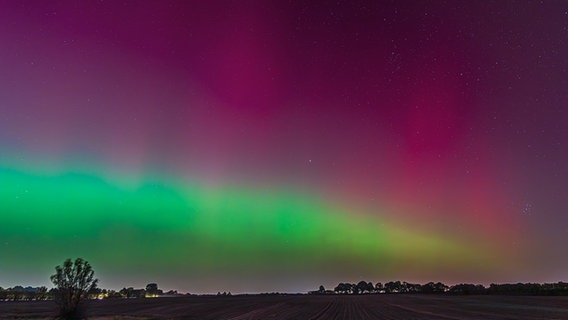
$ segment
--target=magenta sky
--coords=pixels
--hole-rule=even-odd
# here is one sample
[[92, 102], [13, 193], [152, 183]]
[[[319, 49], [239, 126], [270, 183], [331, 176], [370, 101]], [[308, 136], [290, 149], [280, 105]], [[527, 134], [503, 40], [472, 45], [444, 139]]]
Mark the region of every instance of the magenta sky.
[[510, 281], [568, 281], [568, 146], [568, 3], [561, 1], [339, 1], [95, 1], [1, 1], [0, 6], [0, 167], [45, 172], [80, 171], [135, 183], [148, 177], [196, 180], [211, 186], [227, 185], [305, 190], [359, 209], [381, 207], [388, 219], [402, 225], [457, 233], [470, 232], [490, 240], [519, 259]]

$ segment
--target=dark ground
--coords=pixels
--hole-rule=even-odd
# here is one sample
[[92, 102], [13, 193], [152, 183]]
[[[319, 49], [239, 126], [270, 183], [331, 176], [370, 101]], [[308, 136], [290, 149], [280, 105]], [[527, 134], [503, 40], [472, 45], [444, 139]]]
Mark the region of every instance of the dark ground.
[[[252, 319], [401, 319], [407, 320], [446, 319], [516, 319], [520, 320], [551, 319], [568, 319], [568, 297], [487, 296], [398, 295], [326, 296], [250, 296], [212, 297], [200, 296], [146, 299], [126, 299], [95, 301], [88, 301], [87, 316], [96, 319]], [[39, 302], [0, 302], [0, 319], [8, 319], [49, 318], [54, 316], [55, 304], [49, 300]]]

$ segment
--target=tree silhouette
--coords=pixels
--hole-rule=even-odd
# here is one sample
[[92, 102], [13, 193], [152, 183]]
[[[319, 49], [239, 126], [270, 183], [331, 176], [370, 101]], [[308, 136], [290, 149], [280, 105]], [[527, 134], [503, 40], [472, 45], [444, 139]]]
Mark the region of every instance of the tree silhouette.
[[402, 291], [402, 284], [400, 281], [396, 281], [396, 282], [391, 281], [384, 284], [384, 288], [387, 293], [398, 293]]
[[366, 287], [366, 291], [369, 293], [375, 292], [374, 291], [374, 284], [373, 286], [372, 282], [368, 282]]
[[383, 287], [382, 283], [378, 282], [375, 286], [374, 288], [375, 292], [380, 293], [383, 289]]
[[340, 293], [347, 294], [352, 292], [352, 290], [353, 286], [351, 284], [347, 283], [339, 283], [338, 286], [334, 288], [334, 291], [338, 293]]
[[361, 281], [355, 285], [355, 289], [357, 294], [361, 294], [368, 290], [368, 286], [367, 282], [366, 282], [362, 280], [363, 281]]
[[154, 297], [163, 293], [163, 291], [161, 290], [159, 290], [158, 285], [155, 283], [151, 283], [147, 285], [145, 289], [146, 293], [146, 297]]
[[155, 283], [151, 283], [147, 285], [145, 291], [152, 294], [157, 293], [158, 289], [158, 285]]
[[38, 287], [35, 293], [35, 299], [40, 300], [46, 300], [47, 298], [48, 289], [44, 286]]
[[78, 316], [78, 309], [79, 303], [86, 295], [88, 291], [96, 287], [98, 280], [94, 278], [94, 272], [90, 264], [81, 258], [77, 258], [73, 263], [71, 259], [66, 259], [62, 266], [55, 266], [56, 273], [50, 277], [51, 280], [56, 287], [54, 298], [60, 309], [60, 316], [65, 319], [74, 318]]

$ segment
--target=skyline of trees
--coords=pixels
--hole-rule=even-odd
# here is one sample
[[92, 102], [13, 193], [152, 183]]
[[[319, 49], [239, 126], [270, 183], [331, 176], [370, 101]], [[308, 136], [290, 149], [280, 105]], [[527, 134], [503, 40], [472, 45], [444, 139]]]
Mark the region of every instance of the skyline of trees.
[[370, 282], [360, 281], [357, 284], [353, 283], [340, 283], [332, 290], [326, 290], [322, 284], [317, 291], [310, 291], [309, 294], [410, 294], [443, 294], [466, 295], [568, 295], [568, 283], [562, 282], [538, 284], [540, 283], [520, 283], [498, 284], [491, 284], [487, 287], [480, 284], [458, 284], [451, 286], [438, 282], [430, 282], [423, 284], [418, 284], [402, 281], [392, 281], [384, 283], [379, 282], [374, 285]]
[[[437, 294], [460, 295], [568, 295], [568, 283], [564, 282], [550, 283], [527, 283], [493, 284], [486, 286], [479, 284], [459, 284], [448, 286], [440, 282], [434, 283], [418, 284], [401, 281], [392, 281], [384, 283], [379, 282], [375, 284], [371, 282], [361, 281], [357, 283], [340, 283], [331, 290], [326, 290], [322, 284], [317, 290], [308, 292], [308, 294]], [[175, 290], [163, 291], [154, 283], [150, 283], [144, 288], [125, 287], [119, 290], [99, 288], [93, 288], [86, 293], [85, 298], [90, 299], [150, 298], [164, 296], [179, 296], [188, 294], [179, 293]], [[9, 288], [0, 287], [0, 301], [20, 301], [53, 300], [57, 292], [56, 288], [49, 289], [45, 286], [37, 287], [24, 287], [19, 285]]]

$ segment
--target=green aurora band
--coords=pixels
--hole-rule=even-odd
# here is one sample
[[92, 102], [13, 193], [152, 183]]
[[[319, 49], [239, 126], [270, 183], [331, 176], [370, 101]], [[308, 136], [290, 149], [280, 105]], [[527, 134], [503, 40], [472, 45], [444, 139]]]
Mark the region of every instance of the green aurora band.
[[[276, 192], [251, 188], [207, 187], [196, 184], [165, 184], [147, 181], [135, 187], [124, 187], [93, 175], [70, 173], [55, 175], [30, 174], [22, 171], [0, 168], [0, 208], [2, 220], [0, 227], [1, 254], [0, 267], [2, 278], [20, 272], [44, 273], [66, 257], [82, 256], [99, 267], [102, 283], [119, 288], [128, 284], [105, 282], [104, 275], [166, 275], [172, 279], [187, 277], [235, 277], [257, 275], [285, 274], [289, 277], [311, 274], [345, 277], [386, 275], [409, 270], [415, 275], [419, 269], [426, 275], [455, 270], [464, 273], [494, 266], [498, 261], [498, 252], [470, 239], [408, 228], [381, 221], [380, 215], [357, 212], [308, 195], [282, 190]], [[0, 284], [9, 283], [9, 279], [3, 278]]]

